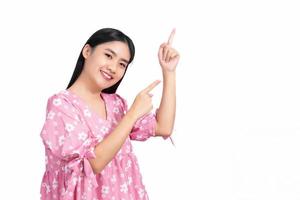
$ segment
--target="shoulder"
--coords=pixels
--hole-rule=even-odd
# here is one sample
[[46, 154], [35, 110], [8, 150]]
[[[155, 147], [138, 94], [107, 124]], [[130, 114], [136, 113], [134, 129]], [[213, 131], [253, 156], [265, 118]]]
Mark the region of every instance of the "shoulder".
[[47, 112], [49, 112], [51, 110], [55, 110], [58, 112], [66, 113], [74, 115], [76, 110], [74, 103], [76, 103], [69, 92], [65, 90], [60, 90], [62, 91], [58, 91], [49, 96], [47, 102]]
[[67, 104], [71, 102], [69, 97], [68, 96], [70, 95], [67, 91], [63, 90], [59, 91], [58, 91], [50, 95], [47, 100], [48, 104], [48, 106], [53, 106], [57, 107], [63, 105], [63, 104]]

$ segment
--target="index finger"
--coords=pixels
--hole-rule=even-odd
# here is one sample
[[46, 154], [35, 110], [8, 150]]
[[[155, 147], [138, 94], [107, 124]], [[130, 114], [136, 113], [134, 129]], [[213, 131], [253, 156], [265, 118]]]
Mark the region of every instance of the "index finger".
[[171, 33], [168, 40], [168, 44], [171, 45], [172, 45], [174, 36], [175, 34], [175, 28], [174, 28]]
[[161, 82], [159, 81], [161, 80], [157, 80], [155, 81], [148, 86], [143, 90], [141, 91], [148, 93]]

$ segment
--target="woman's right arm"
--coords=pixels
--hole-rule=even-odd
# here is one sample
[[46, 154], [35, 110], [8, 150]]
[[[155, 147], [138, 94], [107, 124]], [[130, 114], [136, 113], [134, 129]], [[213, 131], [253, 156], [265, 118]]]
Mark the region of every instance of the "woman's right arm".
[[89, 161], [95, 174], [100, 173], [103, 169], [114, 157], [121, 148], [130, 132], [136, 120], [135, 116], [131, 112], [127, 112], [113, 131], [104, 139], [98, 144], [96, 146], [94, 150], [96, 156], [97, 157], [93, 159], [89, 159]]
[[132, 129], [134, 125], [138, 118], [147, 113], [153, 109], [151, 95], [150, 97], [149, 92], [161, 81], [155, 81], [137, 95], [131, 107], [128, 111], [123, 117], [113, 131], [99, 143], [96, 146], [94, 150], [96, 157], [97, 158], [89, 159], [89, 161], [94, 172], [96, 174], [100, 173], [105, 167], [115, 156], [121, 148]]

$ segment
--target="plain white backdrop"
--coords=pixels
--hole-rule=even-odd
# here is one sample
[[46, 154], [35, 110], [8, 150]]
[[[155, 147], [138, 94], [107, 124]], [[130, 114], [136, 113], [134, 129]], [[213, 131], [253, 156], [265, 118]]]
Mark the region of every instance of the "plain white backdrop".
[[[132, 38], [136, 47], [136, 56], [117, 92], [127, 99], [130, 105], [138, 92], [154, 80], [162, 78], [157, 56], [158, 47], [162, 42], [166, 41], [173, 27], [177, 29], [173, 46], [181, 53], [181, 59], [177, 69], [177, 110], [175, 129], [173, 135], [176, 147], [161, 138], [152, 138], [145, 142], [133, 142], [135, 152], [138, 158], [145, 185], [151, 200], [187, 199], [200, 200], [300, 200], [300, 97], [299, 93], [300, 79], [300, 38], [300, 7], [297, 1], [256, 0], [248, 1], [228, 0], [194, 1], [179, 1], [36, 1], [9, 1], [0, 3], [0, 25], [1, 80], [0, 87], [1, 94], [0, 113], [1, 120], [0, 159], [0, 199], [39, 199], [40, 184], [45, 167], [44, 158], [44, 147], [39, 135], [45, 119], [46, 99], [55, 92], [66, 88], [72, 74], [81, 49], [92, 33], [101, 28], [108, 27], [117, 28]], [[162, 84], [153, 91], [154, 107], [158, 107], [162, 89]]]

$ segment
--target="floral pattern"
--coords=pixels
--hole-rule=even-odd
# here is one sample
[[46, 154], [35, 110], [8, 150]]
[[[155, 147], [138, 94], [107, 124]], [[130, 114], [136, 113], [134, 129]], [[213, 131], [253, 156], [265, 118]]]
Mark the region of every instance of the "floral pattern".
[[102, 97], [105, 103], [107, 114], [107, 119], [101, 118], [96, 112], [92, 111], [84, 101], [78, 96], [68, 90], [63, 90], [48, 98], [46, 112], [45, 122], [40, 133], [45, 149], [45, 159], [46, 169], [42, 180], [40, 192], [41, 192], [41, 200], [118, 200], [122, 199], [127, 200], [139, 199], [146, 200], [149, 198], [142, 180], [137, 159], [133, 151], [131, 140], [145, 141], [152, 136], [155, 136], [156, 113], [149, 113], [138, 119], [133, 127], [131, 132], [122, 147], [116, 155], [100, 173], [94, 174], [88, 159], [95, 158], [94, 148], [100, 142], [114, 129], [127, 111], [127, 101], [117, 94], [109, 94], [101, 93], [99, 97]]

